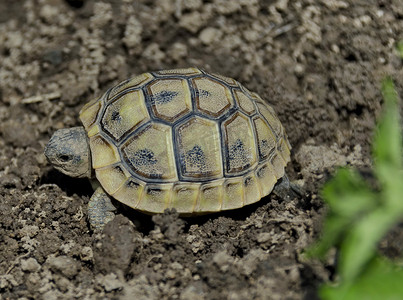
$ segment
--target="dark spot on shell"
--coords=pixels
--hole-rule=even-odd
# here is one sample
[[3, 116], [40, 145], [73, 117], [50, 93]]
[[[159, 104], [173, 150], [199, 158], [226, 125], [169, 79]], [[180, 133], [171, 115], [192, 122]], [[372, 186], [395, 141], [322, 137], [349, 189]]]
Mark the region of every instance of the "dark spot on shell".
[[197, 92], [200, 98], [201, 97], [208, 97], [212, 94], [208, 91], [199, 89], [198, 88]]
[[156, 188], [150, 188], [147, 190], [147, 194], [160, 193], [162, 192], [162, 189]]
[[142, 149], [137, 151], [136, 151], [133, 156], [133, 157], [130, 158], [131, 163], [135, 166], [154, 165], [158, 162], [157, 158], [155, 156], [154, 152], [149, 149]]
[[185, 157], [186, 162], [188, 162], [191, 167], [195, 167], [201, 171], [201, 172], [205, 172], [206, 170], [206, 158], [204, 153], [202, 149], [199, 145], [195, 145], [192, 149], [186, 152]]
[[168, 91], [163, 91], [161, 92], [151, 96], [151, 99], [153, 103], [158, 104], [165, 104], [171, 102], [178, 94], [178, 92]]
[[121, 173], [123, 173], [123, 171], [121, 167], [120, 166], [116, 166], [115, 169], [117, 171]]
[[251, 177], [247, 177], [246, 179], [245, 177], [244, 184], [245, 186], [249, 186], [252, 182], [253, 181]]
[[248, 152], [245, 148], [244, 144], [243, 143], [240, 139], [237, 139], [234, 144], [232, 144], [229, 148], [229, 158], [230, 160], [234, 160], [241, 161], [244, 167], [247, 167], [249, 164], [250, 159], [248, 153]]
[[257, 171], [257, 175], [260, 179], [261, 178], [265, 175], [266, 171], [266, 168], [268, 167], [265, 166], [261, 168]]
[[126, 185], [131, 188], [138, 187], [139, 185], [139, 184], [131, 180], [127, 182]]
[[113, 111], [111, 115], [111, 119], [114, 121], [120, 121], [121, 119], [121, 117], [118, 111]]

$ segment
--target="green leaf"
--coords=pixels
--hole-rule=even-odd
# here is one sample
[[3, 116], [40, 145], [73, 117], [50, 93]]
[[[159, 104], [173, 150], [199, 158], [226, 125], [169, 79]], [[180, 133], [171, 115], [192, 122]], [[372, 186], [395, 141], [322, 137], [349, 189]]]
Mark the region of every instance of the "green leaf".
[[306, 250], [306, 255], [309, 257], [317, 257], [323, 259], [330, 248], [340, 243], [342, 235], [348, 227], [350, 220], [344, 218], [340, 218], [337, 216], [328, 216], [325, 221], [322, 234], [320, 241], [312, 246]]
[[320, 242], [307, 251], [307, 256], [315, 256], [322, 258], [331, 247], [339, 245], [341, 241], [341, 237], [346, 234], [353, 224], [366, 212], [374, 208], [377, 204], [375, 196], [361, 177], [355, 171], [348, 169], [340, 169], [336, 174], [333, 179], [326, 184], [322, 193], [324, 201], [329, 204], [329, 212], [324, 224], [322, 235]]
[[358, 214], [360, 214], [373, 208], [376, 204], [376, 199], [366, 183], [358, 173], [351, 169], [343, 168], [338, 170], [333, 179], [324, 186], [322, 194], [325, 202], [329, 204], [331, 213], [336, 215], [354, 220]]
[[376, 251], [377, 242], [386, 234], [389, 229], [397, 220], [385, 207], [380, 207], [377, 209], [372, 211], [364, 217], [358, 222], [352, 226], [351, 230], [347, 232], [344, 240], [340, 249], [339, 273], [343, 281], [350, 282], [356, 279], [356, 277], [360, 275], [365, 268], [365, 266], [373, 257]]
[[397, 49], [399, 54], [402, 59], [403, 59], [403, 40], [402, 40], [398, 42], [397, 45]]
[[355, 171], [347, 169], [340, 169], [333, 179], [324, 186], [322, 195], [325, 201], [329, 206], [329, 212], [324, 224], [323, 236], [318, 244], [310, 250], [313, 255], [323, 257], [331, 247], [336, 246], [339, 250], [339, 262], [337, 268], [339, 275], [339, 285], [335, 286], [326, 285], [322, 288], [320, 293], [323, 299], [383, 299], [403, 299], [403, 269], [392, 265], [389, 261], [376, 257], [376, 251], [377, 245], [390, 228], [396, 224], [403, 216], [403, 199], [402, 138], [400, 121], [399, 100], [391, 78], [386, 78], [382, 84], [382, 92], [385, 100], [383, 112], [378, 122], [373, 145], [374, 171], [380, 185], [380, 191], [371, 190], [359, 174]]
[[366, 271], [356, 282], [344, 282], [337, 286], [324, 285], [320, 290], [320, 295], [322, 299], [335, 300], [354, 300], [358, 299], [377, 300], [395, 300], [402, 299], [403, 291], [403, 269], [395, 266], [390, 262], [388, 260], [376, 257], [367, 267]]
[[388, 183], [392, 175], [398, 170], [402, 170], [402, 141], [400, 123], [400, 117], [397, 92], [396, 91], [393, 82], [389, 77], [382, 82], [382, 93], [385, 101], [383, 114], [378, 123], [373, 145], [373, 150], [375, 165], [375, 171], [381, 183], [388, 185]]

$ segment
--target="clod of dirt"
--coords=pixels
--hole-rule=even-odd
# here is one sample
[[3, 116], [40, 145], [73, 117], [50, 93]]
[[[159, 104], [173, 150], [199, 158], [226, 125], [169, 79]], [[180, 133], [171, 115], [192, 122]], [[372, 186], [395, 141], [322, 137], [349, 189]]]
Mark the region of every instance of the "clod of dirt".
[[18, 147], [26, 147], [34, 144], [38, 137], [37, 133], [35, 129], [31, 124], [27, 124], [21, 121], [12, 119], [3, 123], [0, 128], [0, 132], [6, 142]]
[[101, 285], [105, 290], [107, 292], [112, 292], [110, 291], [121, 289], [123, 286], [123, 284], [121, 280], [119, 280], [116, 274], [111, 273], [104, 276], [100, 274], [98, 275], [96, 279], [97, 283]]
[[308, 142], [302, 145], [296, 154], [296, 158], [302, 168], [301, 172], [306, 179], [311, 178], [315, 179], [321, 178], [324, 173], [332, 171], [337, 167], [344, 166], [348, 164], [357, 165], [362, 161], [361, 146], [356, 144], [353, 151], [348, 154], [346, 149], [341, 149], [334, 145], [330, 147], [322, 145], [313, 145]]
[[70, 257], [66, 256], [60, 256], [56, 257], [49, 257], [46, 261], [46, 263], [53, 272], [60, 273], [69, 278], [70, 279], [74, 278], [74, 276], [78, 273], [80, 266], [79, 268], [79, 263]]
[[168, 239], [174, 241], [179, 237], [183, 230], [185, 223], [184, 219], [179, 218], [179, 214], [177, 213], [175, 209], [170, 210], [166, 209], [163, 214], [154, 215], [152, 218], [153, 222]]
[[28, 258], [30, 259], [22, 260], [21, 261], [21, 269], [24, 271], [31, 272], [35, 272], [39, 271], [41, 267], [40, 265], [35, 258]]
[[134, 250], [141, 247], [140, 237], [140, 233], [136, 232], [134, 226], [131, 221], [122, 215], [117, 215], [115, 219], [106, 225], [101, 238], [97, 243], [96, 241], [93, 248], [94, 256], [94, 265], [97, 270], [105, 274], [116, 272], [119, 270], [125, 270], [129, 267], [132, 256], [136, 251]]

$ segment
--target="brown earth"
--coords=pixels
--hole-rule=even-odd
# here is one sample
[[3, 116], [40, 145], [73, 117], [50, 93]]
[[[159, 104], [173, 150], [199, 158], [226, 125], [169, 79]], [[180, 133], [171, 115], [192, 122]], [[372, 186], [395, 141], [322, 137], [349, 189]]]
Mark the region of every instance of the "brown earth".
[[[299, 299], [316, 299], [318, 285], [334, 276], [334, 256], [325, 263], [303, 260], [300, 254], [318, 235], [324, 208], [319, 196], [320, 187], [339, 165], [352, 165], [367, 173], [371, 165], [370, 145], [374, 124], [382, 104], [379, 88], [383, 76], [392, 75], [401, 95], [403, 86], [403, 67], [394, 47], [403, 37], [403, 3], [399, 0], [230, 0], [132, 0], [119, 1], [41, 0], [0, 0], [0, 299]], [[109, 87], [129, 77], [146, 71], [195, 65], [237, 79], [271, 103], [285, 126], [293, 147], [292, 162], [286, 167], [290, 178], [302, 185], [306, 192], [302, 198], [284, 202], [272, 195], [255, 204], [240, 210], [194, 218], [180, 218], [172, 212], [152, 217], [121, 207], [115, 220], [109, 223], [102, 234], [93, 234], [88, 227], [86, 205], [92, 193], [89, 181], [69, 178], [52, 169], [43, 155], [43, 147], [55, 129], [80, 125], [77, 114], [83, 104]], [[392, 231], [380, 248], [391, 256], [402, 256], [403, 230], [402, 225]]]

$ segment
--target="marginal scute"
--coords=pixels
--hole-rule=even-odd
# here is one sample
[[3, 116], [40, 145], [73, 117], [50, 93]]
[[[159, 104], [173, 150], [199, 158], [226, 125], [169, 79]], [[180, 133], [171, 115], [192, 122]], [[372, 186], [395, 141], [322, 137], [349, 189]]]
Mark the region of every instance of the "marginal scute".
[[223, 192], [223, 180], [216, 180], [208, 184], [203, 184], [200, 189], [199, 200], [195, 211], [206, 212], [215, 212], [220, 211], [222, 206]]
[[244, 177], [244, 185], [245, 201], [245, 205], [251, 204], [256, 202], [261, 199], [262, 195], [261, 192], [260, 187], [256, 178], [253, 173], [249, 174]]
[[153, 79], [153, 76], [149, 73], [144, 73], [142, 74], [134, 77], [124, 81], [117, 85], [113, 88], [112, 89], [109, 94], [109, 99], [113, 98], [116, 95], [125, 90], [129, 89], [133, 89], [141, 86], [149, 82]]
[[143, 193], [141, 200], [136, 207], [136, 209], [153, 213], [162, 213], [165, 209], [169, 207], [169, 203], [172, 195], [172, 185], [168, 184], [164, 184], [154, 185], [150, 184], [146, 186], [146, 187]]
[[95, 136], [90, 138], [90, 145], [92, 161], [92, 168], [96, 169], [110, 165], [120, 161], [120, 158], [116, 147], [111, 144], [104, 139], [100, 136]]
[[136, 208], [138, 204], [141, 199], [144, 188], [146, 184], [145, 183], [140, 181], [133, 177], [130, 177], [125, 181], [115, 193], [111, 194], [112, 196], [121, 202], [133, 208]]
[[257, 103], [258, 108], [263, 117], [265, 118], [268, 124], [272, 127], [277, 139], [282, 138], [283, 134], [283, 131], [282, 126], [279, 120], [274, 113], [270, 110], [269, 110], [268, 106], [261, 103]]
[[190, 213], [194, 211], [197, 201], [199, 194], [200, 184], [194, 183], [188, 183], [184, 182], [175, 185], [173, 189], [173, 193], [170, 208], [175, 208], [178, 213]]
[[80, 119], [82, 122], [85, 129], [88, 130], [95, 122], [97, 118], [98, 113], [101, 107], [101, 102], [96, 100], [94, 104], [94, 102], [89, 102], [93, 105], [87, 105], [82, 108], [79, 115]]
[[102, 119], [102, 124], [106, 132], [108, 132], [117, 142], [126, 134], [133, 131], [135, 127], [145, 123], [149, 118], [147, 109], [145, 105], [143, 92], [141, 90], [137, 90], [126, 93], [107, 106], [106, 110]]
[[230, 91], [227, 87], [215, 80], [205, 77], [200, 77], [192, 80], [195, 91], [196, 96], [195, 97], [196, 104], [199, 111], [209, 116], [215, 117], [219, 117], [223, 115], [233, 104], [233, 98]]
[[238, 86], [238, 82], [237, 81], [233, 79], [219, 74], [213, 73], [214, 74], [210, 74], [214, 77], [219, 79], [223, 81], [227, 84], [231, 86], [236, 86], [234, 87]]
[[255, 137], [250, 123], [249, 118], [240, 113], [236, 113], [236, 114], [223, 123], [223, 130], [225, 134], [226, 169], [227, 174], [234, 174], [242, 172], [255, 165], [257, 160], [256, 155]]
[[219, 129], [216, 122], [201, 118], [202, 117], [194, 117], [177, 127], [177, 146], [176, 153], [179, 155], [181, 175], [188, 178], [203, 181], [209, 179], [219, 178], [223, 176], [221, 152]]
[[256, 173], [256, 177], [260, 186], [261, 192], [262, 192], [262, 196], [265, 196], [269, 194], [272, 190], [274, 186], [278, 179], [274, 176], [274, 172], [272, 168], [269, 163], [267, 163], [257, 169], [255, 173]]
[[87, 134], [89, 138], [90, 136], [90, 138], [98, 134], [99, 134], [100, 130], [99, 126], [96, 124], [95, 124], [89, 128]]
[[222, 210], [231, 209], [239, 208], [244, 206], [244, 193], [243, 178], [241, 177], [234, 177], [236, 178], [231, 178], [226, 180], [223, 189], [224, 187]]
[[176, 172], [175, 159], [172, 140], [172, 130], [170, 126], [157, 123], [153, 123], [141, 131], [130, 137], [122, 147], [122, 152], [127, 162], [132, 168], [135, 173], [141, 178], [148, 179], [161, 179], [170, 182], [178, 180]]
[[234, 95], [236, 98], [240, 107], [243, 111], [244, 112], [249, 115], [253, 115], [255, 112], [256, 111], [255, 108], [253, 101], [243, 92], [239, 90], [234, 90]]
[[199, 69], [195, 68], [185, 68], [181, 69], [163, 70], [155, 72], [156, 74], [161, 75], [185, 75], [189, 76], [193, 75], [202, 74], [202, 73]]
[[156, 117], [169, 122], [173, 122], [191, 111], [192, 107], [192, 103], [190, 91], [187, 81], [182, 79], [160, 79], [149, 84], [147, 88], [152, 108]]
[[290, 156], [291, 152], [290, 151], [290, 147], [289, 143], [287, 139], [287, 137], [283, 137], [283, 139], [282, 139], [279, 147], [278, 150], [282, 157], [285, 162], [288, 163], [290, 160]]
[[271, 163], [273, 167], [273, 173], [277, 179], [279, 179], [284, 176], [285, 171], [284, 170], [286, 163], [282, 157], [278, 152], [276, 155], [275, 154], [271, 160]]
[[112, 195], [121, 188], [121, 186], [125, 183], [128, 178], [127, 174], [124, 172], [124, 168], [120, 165], [111, 165], [106, 167], [97, 169], [96, 172], [96, 176], [102, 186], [108, 194]]

